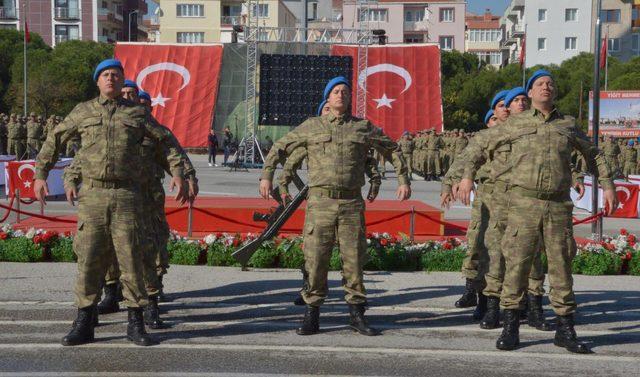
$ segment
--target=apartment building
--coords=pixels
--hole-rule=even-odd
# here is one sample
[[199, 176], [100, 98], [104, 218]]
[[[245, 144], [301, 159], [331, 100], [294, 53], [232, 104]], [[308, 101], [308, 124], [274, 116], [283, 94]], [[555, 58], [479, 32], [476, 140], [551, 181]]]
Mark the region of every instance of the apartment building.
[[[0, 0], [0, 28], [7, 28], [22, 30], [26, 16], [30, 32], [38, 33], [48, 45], [52, 46], [70, 40], [91, 40], [105, 42], [112, 42], [124, 40], [146, 40], [148, 35], [137, 26], [142, 24], [142, 16], [147, 13], [147, 4], [142, 0], [31, 0], [27, 2], [15, 0]], [[129, 29], [131, 33], [131, 39], [129, 39]]]
[[608, 51], [609, 55], [623, 60], [627, 60], [636, 56], [640, 56], [640, 0], [602, 0], [602, 6], [600, 16], [602, 24], [602, 38], [608, 38]]
[[281, 0], [264, 0], [259, 2], [253, 10], [247, 10], [243, 0], [160, 0], [158, 2], [161, 9], [159, 20], [160, 24], [160, 42], [167, 43], [208, 43], [231, 42], [234, 25], [244, 25], [249, 14], [257, 14], [260, 27], [295, 27], [298, 21], [295, 16]]
[[439, 43], [443, 50], [454, 50], [464, 51], [465, 45], [465, 24], [466, 4], [464, 0], [401, 1], [393, 0], [382, 0], [370, 5], [370, 12], [362, 12], [356, 1], [349, 1], [345, 0], [343, 4], [343, 12], [342, 16], [344, 28], [360, 28], [360, 23], [367, 22], [370, 29], [385, 29], [388, 43], [421, 43], [428, 42]]
[[488, 8], [483, 15], [467, 14], [466, 18], [465, 51], [476, 54], [480, 60], [497, 68], [501, 65], [503, 60], [502, 56], [501, 45], [503, 34], [503, 30], [500, 24], [500, 16], [491, 14]]
[[513, 63], [517, 63], [519, 60], [521, 49], [524, 43], [525, 33], [524, 34], [525, 26], [524, 16], [525, 6], [525, 0], [512, 0], [507, 7], [500, 21], [502, 32], [502, 40], [500, 44], [502, 55], [502, 61], [508, 64]]

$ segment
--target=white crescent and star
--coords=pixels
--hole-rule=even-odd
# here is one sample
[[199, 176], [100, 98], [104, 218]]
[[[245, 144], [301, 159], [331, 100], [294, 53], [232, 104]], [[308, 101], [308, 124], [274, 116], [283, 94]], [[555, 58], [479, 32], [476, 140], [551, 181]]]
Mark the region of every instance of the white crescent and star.
[[[358, 86], [364, 89], [364, 83], [367, 77], [377, 73], [388, 72], [395, 74], [403, 78], [405, 85], [401, 93], [403, 93], [411, 87], [412, 83], [412, 78], [410, 73], [405, 69], [399, 66], [391, 64], [381, 64], [369, 67], [368, 67], [358, 75]], [[396, 99], [388, 98], [384, 92], [382, 97], [377, 99], [373, 99], [377, 104], [376, 108], [385, 107], [392, 108], [391, 103], [397, 100]]]
[[17, 173], [17, 175], [19, 179], [23, 182], [25, 188], [30, 188], [32, 183], [30, 179], [26, 181], [21, 176], [22, 172], [25, 170], [31, 170], [34, 174], [35, 176], [35, 168], [33, 165], [29, 164], [23, 164], [18, 168]]
[[620, 191], [626, 194], [626, 198], [623, 200], [621, 200], [620, 199], [618, 208], [621, 209], [623, 208], [624, 202], [625, 202], [631, 197], [631, 193], [629, 189], [623, 186], [617, 186], [616, 188], [616, 192]]
[[[189, 69], [181, 65], [169, 62], [163, 62], [155, 64], [146, 67], [139, 72], [136, 78], [136, 83], [142, 90], [142, 82], [151, 73], [162, 71], [170, 71], [175, 72], [181, 75], [183, 79], [182, 86], [177, 90], [179, 91], [188, 85], [191, 80]], [[152, 98], [152, 106], [161, 105], [159, 106], [165, 107], [165, 103], [171, 99], [163, 96], [160, 91], [157, 96]]]

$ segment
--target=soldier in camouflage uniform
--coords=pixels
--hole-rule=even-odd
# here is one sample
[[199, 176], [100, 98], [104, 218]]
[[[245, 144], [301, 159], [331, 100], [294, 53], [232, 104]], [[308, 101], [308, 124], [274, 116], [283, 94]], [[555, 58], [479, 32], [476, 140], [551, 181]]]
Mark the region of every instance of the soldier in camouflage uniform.
[[[144, 268], [140, 235], [142, 221], [140, 183], [140, 172], [144, 170], [140, 147], [145, 136], [157, 141], [173, 175], [171, 187], [177, 186], [178, 192], [176, 199], [184, 202], [185, 198], [182, 158], [179, 147], [161, 131], [150, 122], [143, 107], [121, 97], [124, 73], [121, 63], [114, 59], [107, 59], [96, 67], [94, 78], [100, 91], [98, 98], [77, 105], [60, 125], [47, 138], [37, 158], [34, 190], [37, 198], [43, 203], [48, 192], [46, 179], [57, 160], [63, 144], [78, 134], [82, 144], [76, 158], [80, 160], [82, 183], [78, 215], [78, 229], [74, 242], [74, 251], [78, 258], [78, 273], [75, 290], [78, 315], [69, 334], [62, 339], [62, 345], [77, 345], [93, 341], [97, 312], [96, 305], [99, 298], [104, 275], [115, 252], [122, 275], [121, 281], [128, 312], [127, 338], [136, 344], [144, 346], [153, 344], [152, 338], [146, 333], [143, 318], [143, 308], [148, 302], [143, 276]], [[76, 190], [69, 187], [66, 191], [68, 200], [72, 201], [78, 196]]]
[[42, 142], [43, 128], [41, 122], [37, 120], [36, 114], [32, 112], [30, 115], [30, 118], [27, 124], [27, 147], [29, 158], [34, 158], [37, 154], [41, 147]]
[[3, 114], [0, 114], [0, 154], [3, 155], [7, 155], [7, 124], [9, 119], [6, 114], [1, 113]]
[[7, 126], [9, 153], [11, 155], [15, 155], [17, 160], [21, 160], [25, 154], [25, 146], [24, 141], [22, 135], [26, 136], [26, 132], [17, 115], [15, 114], [11, 114], [11, 118]]
[[[293, 154], [279, 163], [283, 163], [283, 170], [278, 179], [279, 190], [282, 197], [283, 201], [288, 201], [292, 200], [288, 189], [297, 170], [299, 170], [303, 162], [307, 157], [307, 151], [303, 148], [298, 148]], [[377, 160], [369, 152], [365, 165], [365, 174], [369, 179], [370, 187], [367, 197], [368, 202], [373, 202], [379, 193], [382, 178], [377, 166]], [[308, 287], [308, 274], [304, 266], [302, 267], [303, 279], [303, 287], [300, 292], [300, 296], [293, 301], [295, 305], [301, 306], [306, 304], [302, 296], [302, 292]], [[329, 115], [330, 109], [324, 100], [318, 108], [318, 116]]]
[[414, 140], [414, 148], [412, 157], [413, 167], [413, 171], [419, 174], [424, 177], [424, 160], [425, 160], [424, 156], [425, 150], [424, 151], [425, 143], [425, 135], [424, 131], [419, 131]]
[[609, 166], [604, 157], [575, 124], [575, 119], [561, 114], [555, 107], [554, 102], [557, 92], [550, 72], [539, 70], [527, 81], [527, 92], [532, 102], [532, 109], [511, 117], [500, 126], [476, 135], [464, 154], [467, 162], [458, 190], [458, 198], [467, 204], [473, 187], [473, 179], [479, 167], [486, 157], [506, 147], [511, 151], [505, 163], [511, 168], [506, 172], [493, 172], [494, 177], [506, 176], [508, 181], [504, 192], [508, 197], [506, 229], [501, 244], [506, 270], [499, 304], [504, 312], [504, 324], [503, 331], [496, 344], [497, 349], [513, 351], [519, 344], [519, 316], [530, 270], [536, 253], [541, 245], [545, 248], [549, 266], [550, 299], [557, 318], [557, 329], [554, 344], [575, 353], [589, 353], [588, 347], [577, 340], [573, 315], [576, 309], [571, 266], [576, 250], [572, 229], [572, 204], [569, 193], [573, 177], [570, 160], [571, 150], [578, 149], [589, 162], [588, 166], [596, 166], [600, 182], [603, 188], [608, 214], [617, 207], [617, 200]]
[[468, 140], [464, 133], [457, 132], [457, 136], [455, 142], [454, 156], [452, 159], [452, 164], [458, 156], [462, 154], [463, 151], [466, 147], [468, 143]]
[[614, 178], [620, 175], [621, 173], [620, 165], [618, 160], [621, 152], [619, 145], [616, 142], [611, 136], [607, 136], [601, 148], [603, 150], [605, 158], [608, 164], [612, 168], [613, 176]]
[[409, 132], [405, 131], [401, 139], [398, 143], [402, 154], [407, 166], [408, 170], [408, 176], [410, 180], [412, 178], [413, 170], [413, 159], [412, 159], [414, 147], [414, 143]]
[[308, 304], [302, 326], [296, 331], [300, 335], [311, 335], [319, 332], [319, 308], [326, 298], [328, 269], [333, 245], [338, 241], [343, 264], [344, 287], [351, 318], [350, 327], [363, 335], [378, 335], [378, 331], [369, 327], [364, 316], [366, 299], [362, 270], [367, 256], [364, 217], [364, 202], [361, 195], [361, 188], [364, 183], [364, 172], [368, 149], [373, 148], [381, 152], [393, 164], [399, 179], [398, 198], [405, 201], [410, 195], [410, 189], [406, 166], [400, 153], [396, 152], [397, 144], [366, 120], [357, 119], [350, 115], [350, 104], [351, 94], [350, 83], [343, 77], [336, 77], [327, 84], [324, 95], [331, 109], [331, 114], [309, 119], [279, 140], [272, 149], [266, 159], [260, 184], [260, 195], [267, 199], [271, 193], [274, 169], [282, 156], [289, 156], [299, 148], [307, 150], [309, 174], [309, 191], [304, 229], [304, 239], [305, 267], [309, 274], [309, 286], [303, 293], [304, 301]]
[[624, 162], [623, 175], [628, 178], [631, 174], [632, 175], [636, 174], [636, 169], [638, 162], [638, 152], [634, 144], [635, 144], [633, 140], [629, 140], [623, 151], [624, 158]]
[[427, 180], [438, 180], [441, 173], [440, 160], [440, 150], [443, 146], [441, 137], [434, 131], [436, 130], [431, 129], [428, 138], [426, 147], [427, 151], [426, 158], [426, 174], [428, 178]]

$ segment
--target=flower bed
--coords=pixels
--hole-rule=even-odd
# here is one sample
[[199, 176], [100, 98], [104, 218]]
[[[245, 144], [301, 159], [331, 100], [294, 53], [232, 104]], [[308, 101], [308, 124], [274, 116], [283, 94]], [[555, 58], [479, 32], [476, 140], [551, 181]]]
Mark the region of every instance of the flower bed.
[[[443, 241], [431, 241], [423, 243], [411, 243], [406, 237], [398, 238], [388, 234], [367, 234], [367, 252], [369, 257], [364, 270], [407, 271], [460, 271], [468, 245], [455, 237]], [[619, 274], [640, 275], [640, 243], [636, 241], [636, 236], [622, 229], [616, 237], [605, 237], [602, 242], [590, 241], [578, 246], [578, 251], [573, 261], [573, 272], [577, 274], [594, 275], [612, 275]], [[12, 229], [10, 225], [3, 225], [0, 234], [0, 261], [21, 262], [74, 262], [76, 258], [72, 248], [73, 240], [72, 235], [32, 229], [27, 232]], [[221, 266], [240, 266], [231, 255], [238, 248], [257, 236], [250, 234], [229, 234], [225, 233], [211, 234], [199, 240], [188, 239], [173, 232], [169, 241], [168, 248], [171, 264]], [[301, 268], [304, 262], [303, 250], [304, 246], [301, 237], [279, 237], [263, 244], [248, 262], [248, 267], [261, 268]], [[341, 270], [341, 259], [337, 246], [332, 253], [330, 261], [331, 270]]]

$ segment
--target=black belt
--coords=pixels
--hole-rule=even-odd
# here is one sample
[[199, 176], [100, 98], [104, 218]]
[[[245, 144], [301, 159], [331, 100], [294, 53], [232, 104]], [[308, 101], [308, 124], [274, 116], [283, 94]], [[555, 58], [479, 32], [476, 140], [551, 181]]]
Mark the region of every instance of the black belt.
[[345, 200], [354, 199], [358, 199], [362, 197], [360, 189], [348, 190], [336, 189], [332, 189], [320, 187], [313, 187], [309, 189], [309, 196], [324, 197], [334, 199], [347, 199]]

